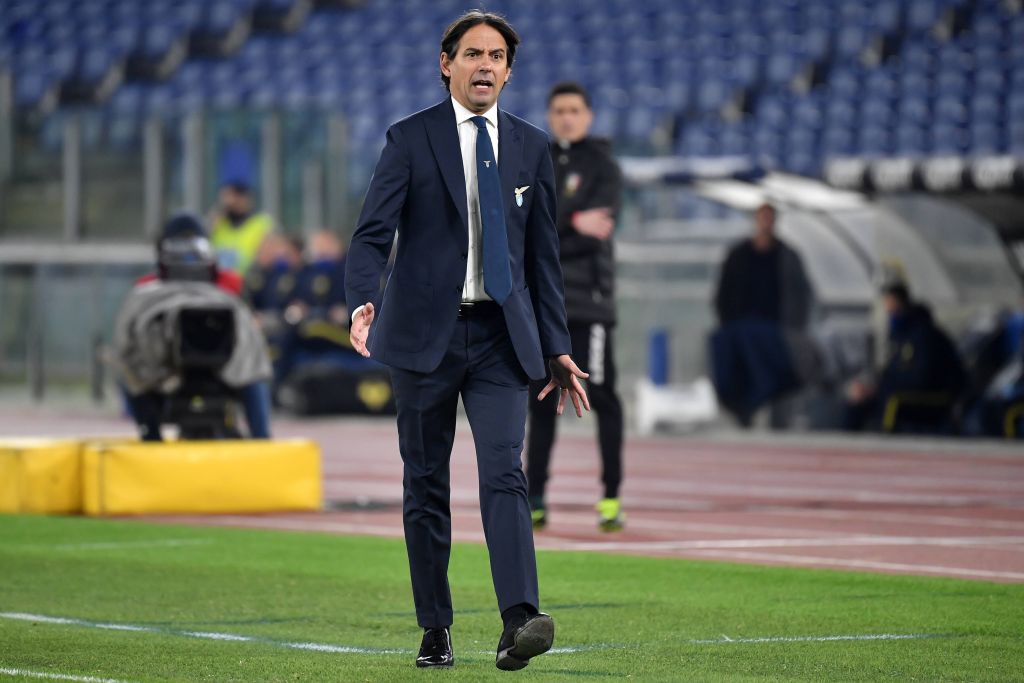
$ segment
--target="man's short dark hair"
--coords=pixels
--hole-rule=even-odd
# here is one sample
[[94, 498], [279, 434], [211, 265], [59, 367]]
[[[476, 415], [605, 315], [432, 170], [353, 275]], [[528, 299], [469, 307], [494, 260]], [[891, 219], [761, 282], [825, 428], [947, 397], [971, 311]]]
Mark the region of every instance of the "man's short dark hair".
[[[480, 24], [487, 24], [499, 32], [505, 40], [507, 47], [507, 66], [511, 68], [520, 39], [517, 33], [510, 23], [502, 16], [498, 14], [479, 10], [470, 10], [453, 21], [444, 32], [441, 42], [441, 51], [445, 53], [450, 60], [454, 60], [458, 49], [459, 42], [464, 34], [471, 28]], [[441, 79], [446, 89], [450, 90], [450, 78], [442, 72]]]
[[562, 95], [570, 94], [579, 95], [588, 109], [592, 108], [591, 100], [588, 92], [580, 83], [573, 81], [563, 81], [557, 83], [550, 89], [547, 100], [547, 105], [550, 106], [555, 97]]

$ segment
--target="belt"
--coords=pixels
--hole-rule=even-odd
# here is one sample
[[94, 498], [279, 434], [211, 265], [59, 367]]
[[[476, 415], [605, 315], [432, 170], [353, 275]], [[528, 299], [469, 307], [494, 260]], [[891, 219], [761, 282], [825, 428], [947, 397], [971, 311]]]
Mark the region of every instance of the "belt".
[[486, 315], [494, 315], [501, 311], [500, 305], [493, 301], [487, 300], [482, 301], [464, 302], [460, 303], [458, 311], [458, 319], [466, 319], [472, 317], [478, 317]]

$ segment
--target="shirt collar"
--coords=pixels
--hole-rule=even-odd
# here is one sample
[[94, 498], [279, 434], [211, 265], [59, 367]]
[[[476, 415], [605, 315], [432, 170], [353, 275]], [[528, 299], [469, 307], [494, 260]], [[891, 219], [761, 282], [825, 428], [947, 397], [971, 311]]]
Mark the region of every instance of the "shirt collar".
[[[460, 125], [465, 122], [478, 115], [462, 105], [453, 97], [450, 98], [454, 109], [457, 125]], [[493, 126], [497, 129], [497, 117], [498, 109], [496, 104], [486, 112], [481, 115]]]

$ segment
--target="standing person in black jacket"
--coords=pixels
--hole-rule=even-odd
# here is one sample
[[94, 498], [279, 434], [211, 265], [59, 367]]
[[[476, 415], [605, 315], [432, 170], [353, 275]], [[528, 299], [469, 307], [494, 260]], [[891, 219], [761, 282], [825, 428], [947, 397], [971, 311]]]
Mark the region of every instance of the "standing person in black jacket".
[[742, 240], [731, 247], [723, 264], [714, 304], [720, 323], [724, 324], [740, 320], [754, 319], [778, 324], [787, 329], [804, 330], [808, 323], [812, 300], [811, 288], [801, 259], [798, 253], [776, 235], [776, 209], [772, 204], [764, 203], [754, 212], [754, 231], [752, 236]]
[[795, 250], [776, 235], [776, 207], [765, 202], [754, 213], [754, 233], [730, 247], [722, 267], [713, 302], [719, 325], [711, 340], [713, 377], [720, 404], [735, 415], [743, 428], [750, 427], [756, 412], [765, 404], [771, 405], [771, 428], [784, 428], [789, 420], [787, 396], [802, 384], [803, 359], [789, 347], [795, 340], [804, 338], [813, 302], [812, 290], [801, 259]]
[[[597, 505], [600, 529], [611, 531], [621, 529], [624, 520], [618, 495], [622, 474], [623, 411], [616, 387], [613, 336], [616, 314], [614, 296], [614, 264], [612, 236], [621, 203], [622, 175], [606, 140], [588, 136], [593, 117], [589, 96], [581, 84], [565, 82], [554, 85], [548, 97], [548, 123], [554, 139], [551, 146], [557, 195], [557, 220], [569, 331], [576, 360], [589, 374], [588, 392], [598, 419], [598, 440], [601, 457], [604, 495]], [[545, 491], [557, 422], [552, 396], [545, 401], [530, 403], [527, 474], [534, 529], [542, 529], [547, 523]], [[535, 395], [543, 388], [545, 382], [535, 382], [531, 389]]]

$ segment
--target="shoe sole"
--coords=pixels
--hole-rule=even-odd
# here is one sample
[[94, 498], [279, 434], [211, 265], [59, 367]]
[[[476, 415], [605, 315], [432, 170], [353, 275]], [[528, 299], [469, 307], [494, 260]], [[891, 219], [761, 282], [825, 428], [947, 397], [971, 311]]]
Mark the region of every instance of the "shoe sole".
[[552, 647], [554, 639], [554, 622], [550, 616], [544, 615], [527, 623], [514, 637], [514, 645], [498, 653], [496, 663], [497, 668], [502, 670], [513, 671], [525, 668], [529, 663], [530, 659], [546, 652]]

